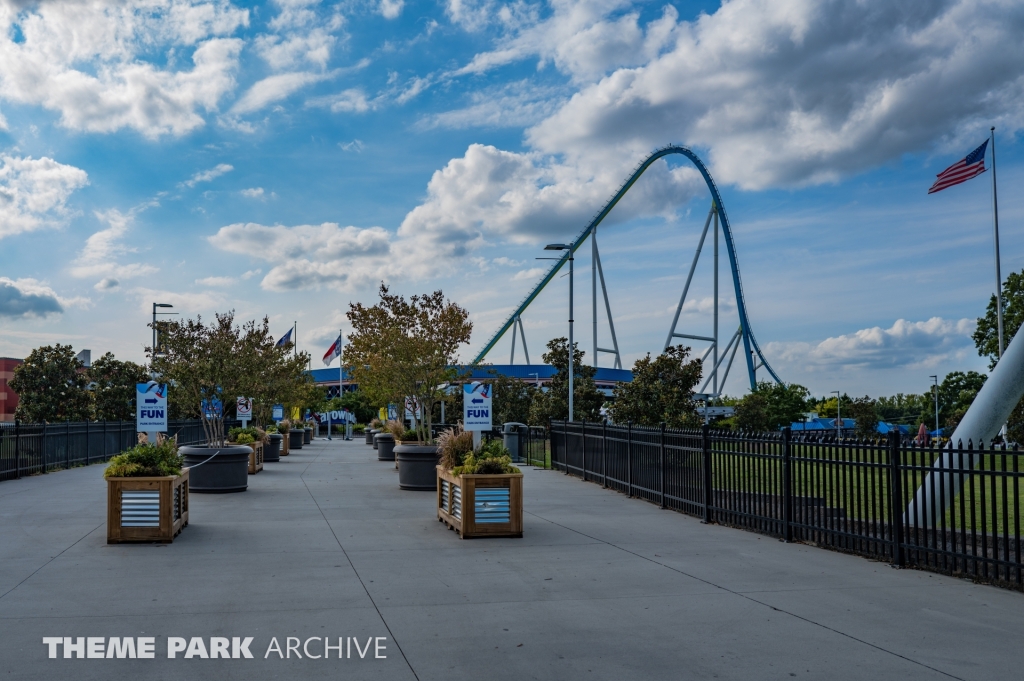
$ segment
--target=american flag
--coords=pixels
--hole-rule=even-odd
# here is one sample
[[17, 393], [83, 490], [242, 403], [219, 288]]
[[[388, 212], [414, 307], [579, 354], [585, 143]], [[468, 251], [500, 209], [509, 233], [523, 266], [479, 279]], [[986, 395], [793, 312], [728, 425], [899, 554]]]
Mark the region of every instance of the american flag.
[[928, 194], [934, 193], [966, 181], [986, 171], [984, 164], [988, 140], [987, 140], [963, 159], [953, 164], [937, 175], [937, 179], [929, 190]]

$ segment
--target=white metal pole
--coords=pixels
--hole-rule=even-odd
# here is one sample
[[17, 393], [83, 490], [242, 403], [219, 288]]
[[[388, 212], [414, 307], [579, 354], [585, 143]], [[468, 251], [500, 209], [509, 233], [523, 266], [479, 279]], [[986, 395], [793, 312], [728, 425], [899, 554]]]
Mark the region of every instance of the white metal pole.
[[714, 373], [713, 378], [713, 393], [716, 397], [719, 393], [719, 385], [717, 369], [718, 365], [719, 347], [719, 238], [719, 215], [716, 207], [714, 218], [714, 236], [713, 240], [714, 260], [714, 322], [713, 335], [714, 339], [713, 360]]
[[598, 368], [598, 332], [597, 309], [597, 301], [596, 297], [597, 287], [597, 248], [596, 241], [597, 225], [592, 230], [591, 236], [592, 248], [592, 301], [593, 351], [592, 366]]
[[1001, 270], [999, 239], [998, 211], [996, 165], [996, 152], [993, 126], [990, 131], [992, 162], [992, 193], [994, 229], [994, 243], [997, 311], [998, 347], [998, 356], [1001, 360], [1004, 348], [1004, 337]]

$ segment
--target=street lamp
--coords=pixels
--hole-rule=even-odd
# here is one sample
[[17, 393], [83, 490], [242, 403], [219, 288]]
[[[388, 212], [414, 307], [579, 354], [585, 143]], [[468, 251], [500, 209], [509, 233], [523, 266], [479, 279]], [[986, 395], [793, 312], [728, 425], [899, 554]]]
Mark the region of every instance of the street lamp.
[[537, 388], [540, 388], [539, 373], [529, 373], [528, 376], [531, 376], [535, 377], [535, 384]]
[[172, 304], [157, 303], [153, 302], [153, 325], [152, 323], [153, 330], [152, 355], [153, 359], [157, 357], [157, 345], [158, 341], [157, 322], [157, 315], [171, 315], [179, 313], [167, 312], [157, 312], [157, 308], [173, 308]]
[[836, 422], [837, 434], [837, 439], [842, 440], [841, 429], [841, 408], [840, 391], [832, 391], [831, 394], [835, 394], [837, 397], [837, 418]]
[[938, 391], [938, 384], [936, 375], [931, 375], [930, 378], [932, 378], [934, 387], [933, 391], [934, 395], [936, 432], [938, 432], [939, 428], [939, 414]]
[[[548, 244], [544, 250], [555, 251], [568, 251], [569, 273], [569, 314], [568, 365], [569, 369], [568, 396], [568, 413], [570, 423], [574, 420], [573, 402], [574, 398], [574, 357], [573, 334], [573, 267], [574, 261], [572, 244]], [[540, 259], [554, 259], [560, 260], [564, 258], [536, 258]]]

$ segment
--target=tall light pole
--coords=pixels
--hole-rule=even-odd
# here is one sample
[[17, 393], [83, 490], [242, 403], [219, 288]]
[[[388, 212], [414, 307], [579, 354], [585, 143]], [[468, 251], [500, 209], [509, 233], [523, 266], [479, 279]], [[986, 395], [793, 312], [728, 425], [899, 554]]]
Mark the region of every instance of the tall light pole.
[[935, 413], [936, 433], [939, 429], [939, 413], [938, 390], [938, 384], [936, 375], [931, 375], [930, 378], [932, 378], [934, 386], [933, 393], [934, 393]]
[[153, 315], [152, 328], [152, 358], [157, 357], [157, 345], [158, 341], [157, 322], [157, 315], [172, 315], [178, 313], [158, 312], [156, 308], [173, 308], [172, 304], [156, 303], [154, 301], [152, 315]]
[[[568, 380], [568, 413], [570, 422], [574, 420], [574, 411], [573, 407], [574, 395], [574, 360], [573, 327], [574, 278], [573, 271], [574, 261], [572, 244], [548, 244], [544, 250], [559, 251], [568, 250], [569, 274], [569, 321], [568, 358], [569, 375]], [[562, 258], [537, 258], [541, 259], [555, 259], [562, 260]]]
[[841, 417], [841, 406], [840, 391], [832, 391], [831, 394], [835, 394], [837, 397], [837, 418], [836, 422], [837, 434], [837, 439], [842, 439], [841, 430], [841, 426], [842, 422]]

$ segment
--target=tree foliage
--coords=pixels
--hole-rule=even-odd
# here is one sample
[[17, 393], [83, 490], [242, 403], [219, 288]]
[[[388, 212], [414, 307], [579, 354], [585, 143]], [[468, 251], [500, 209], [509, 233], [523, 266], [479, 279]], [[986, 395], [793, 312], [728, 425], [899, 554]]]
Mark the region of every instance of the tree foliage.
[[[201, 319], [166, 322], [162, 350], [166, 355], [152, 358], [152, 366], [171, 386], [168, 396], [186, 413], [198, 414], [202, 421], [209, 446], [223, 446], [225, 439], [223, 419], [234, 412], [236, 398], [242, 395], [253, 398], [256, 423], [268, 420], [272, 403], [281, 402], [289, 406], [304, 406], [304, 402], [314, 397], [316, 388], [305, 369], [308, 362], [307, 353], [291, 354], [291, 345], [277, 347], [269, 333], [269, 320], [265, 318], [258, 324], [253, 320], [240, 327], [234, 324], [234, 311], [216, 315], [213, 322], [206, 324]], [[200, 407], [203, 401], [221, 400], [224, 408], [220, 416], [209, 417]]]
[[[548, 351], [542, 355], [543, 362], [556, 368], [556, 373], [551, 379], [546, 392], [536, 392], [531, 405], [529, 423], [535, 425], [546, 424], [551, 420], [563, 420], [568, 418], [568, 391], [569, 369], [568, 340], [564, 336], [550, 340], [547, 344]], [[579, 420], [600, 420], [600, 410], [605, 400], [604, 394], [597, 389], [594, 380], [596, 368], [582, 364], [585, 352], [578, 349], [578, 343], [573, 343], [573, 375], [574, 419]]]
[[667, 348], [663, 353], [652, 359], [649, 353], [633, 364], [633, 381], [619, 384], [615, 389], [615, 400], [610, 409], [611, 416], [618, 424], [629, 422], [644, 426], [656, 426], [663, 422], [670, 428], [698, 428], [702, 421], [695, 411], [696, 406], [693, 400], [694, 390], [702, 376], [702, 363], [697, 359], [688, 359], [690, 348], [679, 345]]
[[70, 345], [57, 345], [35, 348], [22, 364], [16, 367], [9, 385], [19, 396], [19, 403], [15, 415], [17, 419], [30, 422], [85, 421], [90, 419], [92, 414], [91, 396], [87, 390], [88, 376]]
[[755, 390], [744, 397], [736, 406], [736, 422], [739, 428], [745, 431], [756, 431], [775, 430], [801, 420], [806, 409], [810, 393], [805, 387], [797, 384], [779, 384], [768, 381], [759, 381]]
[[112, 353], [108, 352], [93, 362], [87, 373], [92, 385], [93, 403], [96, 420], [134, 420], [136, 416], [136, 384], [149, 381], [150, 377], [146, 367], [130, 361], [119, 361]]
[[[1024, 271], [1008, 274], [1003, 286], [1003, 298], [1004, 348], [1007, 347], [1024, 321]], [[996, 297], [992, 294], [984, 315], [977, 319], [976, 329], [972, 337], [975, 343], [980, 356], [989, 358], [989, 368], [993, 369], [998, 358], [998, 324], [996, 304]]]
[[876, 401], [867, 396], [853, 399], [849, 406], [846, 417], [854, 419], [856, 436], [862, 438], [878, 438], [878, 427], [879, 417]]
[[391, 403], [403, 405], [406, 397], [414, 397], [421, 407], [420, 416], [413, 420], [420, 441], [430, 442], [433, 407], [445, 396], [443, 385], [457, 381], [458, 371], [452, 367], [458, 362], [458, 348], [470, 340], [472, 325], [464, 308], [446, 299], [440, 289], [431, 294], [413, 296], [407, 301], [404, 297], [392, 294], [383, 283], [379, 291], [379, 302], [371, 308], [354, 302], [346, 315], [354, 328], [343, 354], [345, 363], [352, 368], [351, 373], [371, 403], [381, 407]]

